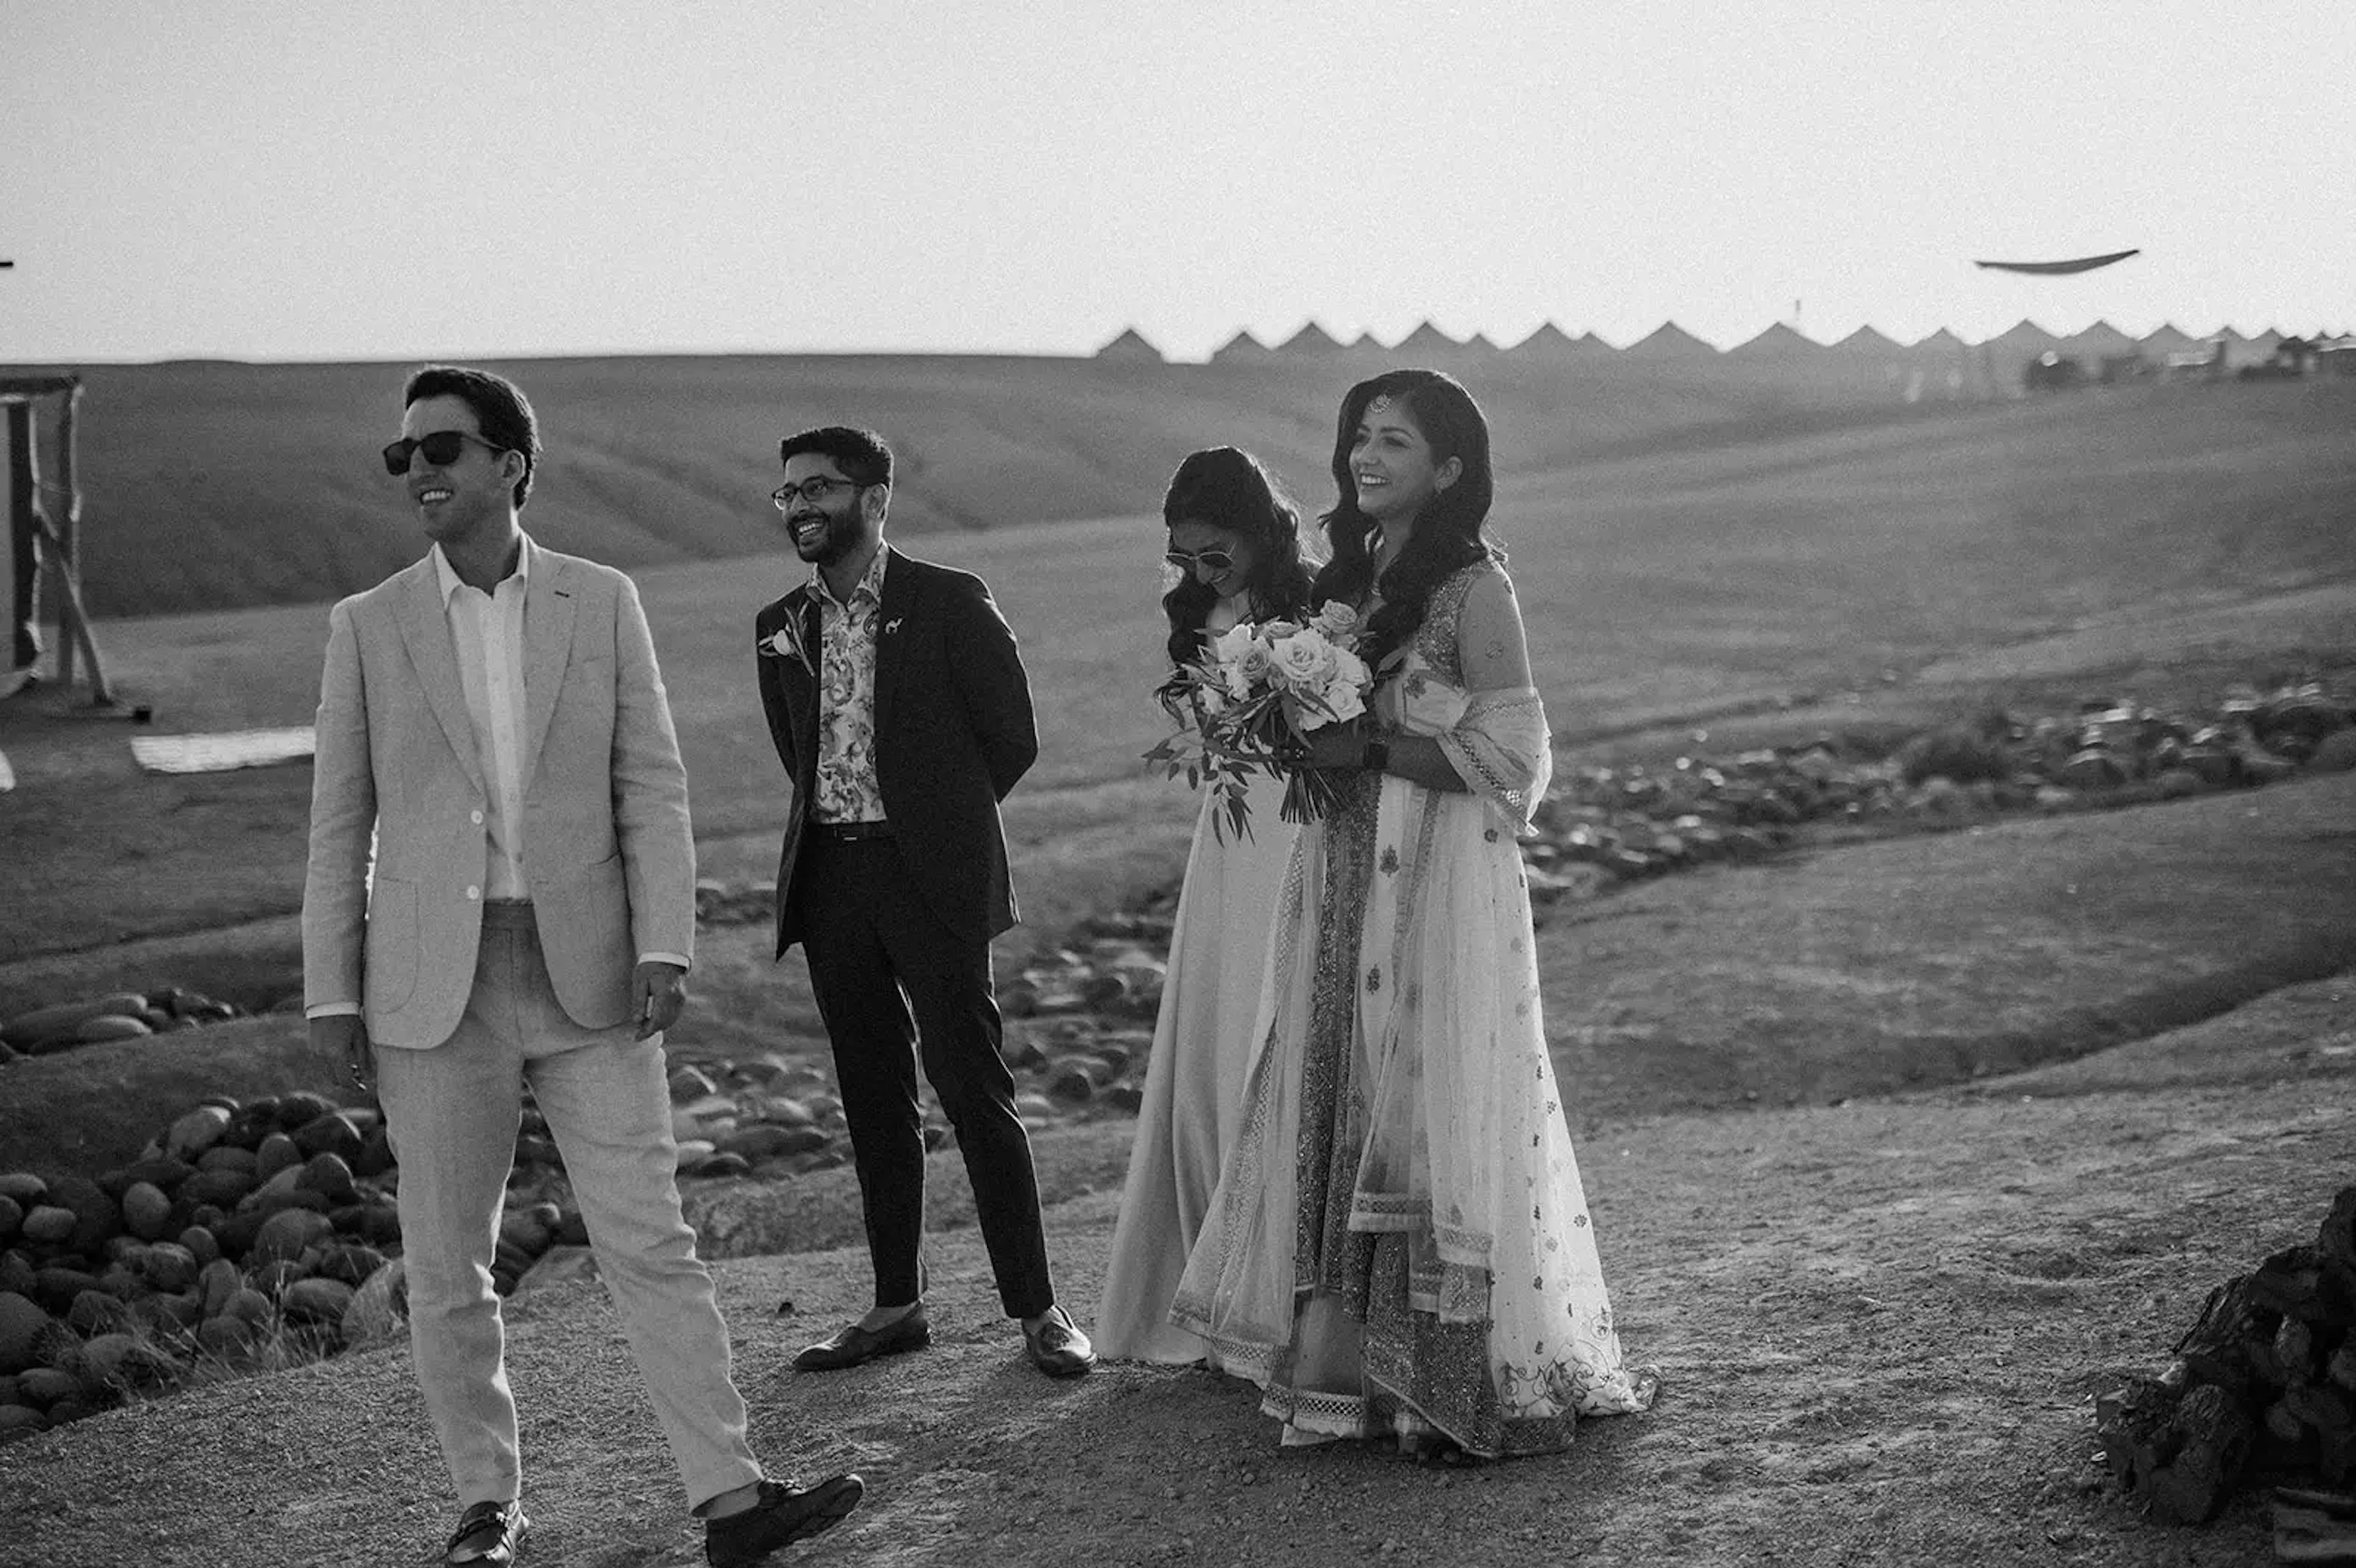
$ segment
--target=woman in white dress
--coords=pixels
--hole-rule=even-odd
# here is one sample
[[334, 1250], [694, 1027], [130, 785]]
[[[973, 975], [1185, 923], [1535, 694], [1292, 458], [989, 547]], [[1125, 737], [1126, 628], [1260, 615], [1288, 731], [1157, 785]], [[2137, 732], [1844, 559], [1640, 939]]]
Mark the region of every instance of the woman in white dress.
[[1305, 760], [1335, 772], [1342, 805], [1302, 832], [1285, 879], [1241, 1121], [1173, 1307], [1173, 1324], [1202, 1339], [1213, 1362], [1256, 1382], [1287, 1444], [1384, 1436], [1430, 1460], [1542, 1452], [1567, 1446], [1578, 1416], [1639, 1411], [1651, 1403], [1655, 1380], [1624, 1365], [1543, 1029], [1526, 885], [1516, 842], [1550, 775], [1550, 741], [1503, 554], [1483, 536], [1493, 482], [1486, 421], [1462, 386], [1436, 371], [1402, 369], [1355, 386], [1342, 406], [1332, 464], [1340, 501], [1325, 520], [1334, 553], [1312, 594], [1358, 607], [1365, 628], [1359, 652], [1377, 672], [1371, 721], [1317, 731]]
[[[1169, 1322], [1170, 1303], [1234, 1135], [1279, 887], [1298, 829], [1280, 819], [1282, 784], [1265, 777], [1253, 780], [1249, 837], [1214, 829], [1219, 797], [1205, 791], [1175, 916], [1168, 967], [1107, 1278], [1092, 1330], [1098, 1353], [1110, 1358], [1184, 1364], [1202, 1358], [1200, 1341]], [[1173, 666], [1199, 657], [1207, 641], [1242, 621], [1298, 614], [1305, 608], [1312, 571], [1301, 557], [1298, 514], [1253, 456], [1231, 446], [1192, 453], [1178, 467], [1165, 496], [1168, 651]]]

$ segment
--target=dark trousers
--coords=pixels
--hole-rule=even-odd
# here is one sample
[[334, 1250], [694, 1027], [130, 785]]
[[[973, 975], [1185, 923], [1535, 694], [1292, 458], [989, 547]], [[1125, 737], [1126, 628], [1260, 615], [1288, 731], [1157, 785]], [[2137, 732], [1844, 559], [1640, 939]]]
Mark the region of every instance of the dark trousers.
[[814, 997], [830, 1039], [862, 1200], [878, 1306], [899, 1306], [919, 1297], [926, 1155], [916, 1072], [918, 1061], [957, 1136], [1004, 1310], [1011, 1317], [1034, 1317], [1054, 1305], [1034, 1169], [1027, 1135], [1013, 1104], [1014, 1079], [1001, 1058], [1002, 1025], [992, 986], [988, 942], [958, 937], [934, 914], [901, 868], [898, 845], [885, 838], [834, 843], [814, 829], [800, 847], [793, 890]]

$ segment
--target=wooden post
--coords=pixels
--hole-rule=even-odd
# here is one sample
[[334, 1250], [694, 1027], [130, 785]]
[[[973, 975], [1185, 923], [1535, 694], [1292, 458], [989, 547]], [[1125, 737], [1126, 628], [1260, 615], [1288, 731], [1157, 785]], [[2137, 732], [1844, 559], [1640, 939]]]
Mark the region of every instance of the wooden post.
[[35, 546], [34, 494], [30, 459], [31, 421], [27, 402], [12, 398], [5, 405], [8, 453], [8, 543], [14, 561], [12, 603], [7, 607], [10, 667], [37, 661], [40, 553]]
[[[90, 645], [90, 687], [99, 701], [106, 701], [106, 676], [99, 672], [99, 651], [82, 611], [82, 492], [73, 481], [73, 405], [82, 400], [82, 384], [77, 380], [57, 406], [57, 487], [66, 498], [66, 517], [58, 519], [59, 552], [69, 586], [57, 603], [59, 624], [57, 643], [57, 679], [59, 685], [73, 685], [73, 643], [78, 639]], [[70, 610], [81, 624], [80, 639], [66, 635], [65, 618]]]
[[59, 635], [57, 651], [59, 684], [70, 688], [74, 677], [76, 645], [70, 607], [75, 601], [78, 580], [71, 536], [61, 534], [41, 502], [41, 465], [37, 399], [28, 400], [27, 406], [33, 417], [28, 420], [24, 446], [28, 470], [28, 485], [36, 530], [47, 534], [50, 547], [48, 552], [49, 603], [55, 607]]

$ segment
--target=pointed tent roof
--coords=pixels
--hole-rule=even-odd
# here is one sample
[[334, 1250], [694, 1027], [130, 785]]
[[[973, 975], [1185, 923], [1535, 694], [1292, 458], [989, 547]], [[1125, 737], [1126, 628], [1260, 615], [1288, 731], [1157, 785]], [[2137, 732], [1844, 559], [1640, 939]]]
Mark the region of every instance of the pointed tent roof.
[[2172, 323], [2164, 323], [2138, 341], [2138, 347], [2147, 353], [2162, 354], [2189, 351], [2199, 347], [2199, 341], [2179, 328]]
[[2042, 353], [2060, 346], [2064, 340], [2029, 318], [2024, 318], [2009, 328], [1985, 342], [1982, 347], [2007, 351], [2024, 351], [2033, 354]]
[[1346, 346], [1348, 351], [1354, 353], [1380, 354], [1387, 351], [1386, 347], [1376, 336], [1371, 329], [1364, 330]]
[[1831, 346], [1837, 351], [1852, 353], [1892, 353], [1900, 351], [1901, 346], [1893, 339], [1869, 325], [1863, 325]]
[[1320, 355], [1339, 352], [1343, 346], [1312, 318], [1278, 347], [1276, 352], [1283, 354], [1302, 354]]
[[2136, 345], [2133, 339], [2105, 320], [2098, 320], [2085, 329], [2064, 339], [2065, 345], [2079, 353], [2101, 356], [2127, 354], [2134, 351]]
[[1162, 362], [1165, 358], [1160, 349], [1142, 336], [1134, 326], [1130, 326], [1096, 351], [1095, 357], [1101, 358]]
[[1563, 333], [1553, 321], [1547, 320], [1505, 352], [1515, 356], [1543, 357], [1575, 351], [1591, 346], [1591, 340], [1584, 337], [1574, 338]]
[[1626, 353], [1663, 357], [1684, 357], [1713, 355], [1719, 352], [1714, 347], [1689, 333], [1670, 320], [1642, 338], [1627, 347]]
[[1961, 339], [1948, 328], [1943, 326], [1908, 347], [1912, 352], [1938, 352], [1959, 351], [1965, 347]]
[[1496, 344], [1483, 332], [1476, 329], [1462, 344], [1466, 350], [1482, 354], [1494, 354], [1500, 351]]
[[1424, 355], [1452, 352], [1461, 349], [1463, 346], [1442, 332], [1428, 318], [1405, 338], [1394, 346], [1393, 353], [1404, 355]]
[[1750, 357], [1778, 357], [1817, 350], [1823, 347], [1786, 324], [1778, 322], [1727, 352]]
[[1268, 357], [1273, 352], [1247, 329], [1239, 329], [1237, 334], [1212, 354], [1211, 359], [1214, 363], [1243, 359], [1258, 359]]

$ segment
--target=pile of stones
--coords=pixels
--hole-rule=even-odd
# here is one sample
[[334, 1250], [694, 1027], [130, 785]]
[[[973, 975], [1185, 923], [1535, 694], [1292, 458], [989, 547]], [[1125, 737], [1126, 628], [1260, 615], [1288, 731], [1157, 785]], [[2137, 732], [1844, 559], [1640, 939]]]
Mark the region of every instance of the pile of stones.
[[2169, 713], [2145, 704], [2090, 701], [2070, 715], [1992, 712], [1975, 722], [1924, 731], [1894, 749], [1865, 754], [1828, 736], [1804, 745], [1746, 752], [1729, 759], [1679, 756], [1670, 767], [1586, 768], [1571, 773], [1539, 806], [1536, 837], [1526, 845], [1534, 901], [1590, 896], [1621, 883], [1706, 863], [1768, 854], [1814, 826], [1877, 826], [1890, 832], [1940, 827], [2007, 812], [2051, 812], [2136, 803], [2276, 783], [2299, 772], [2356, 769], [2356, 679], [2288, 683], [2266, 691], [2235, 687], [2209, 715]]
[[[0, 1441], [70, 1421], [131, 1394], [168, 1388], [204, 1370], [294, 1361], [381, 1339], [400, 1328], [405, 1306], [394, 1200], [399, 1176], [378, 1113], [364, 1107], [340, 1107], [313, 1093], [245, 1101], [210, 1099], [180, 1115], [129, 1165], [91, 1176], [0, 1175]], [[510, 1194], [493, 1275], [504, 1293], [559, 1241], [586, 1242], [581, 1221], [521, 1181]], [[518, 1138], [547, 1140], [529, 1114]]]
[[49, 1004], [0, 1020], [0, 1063], [19, 1055], [45, 1054], [87, 1044], [175, 1032], [242, 1016], [236, 1006], [173, 985], [146, 992], [127, 991]]

